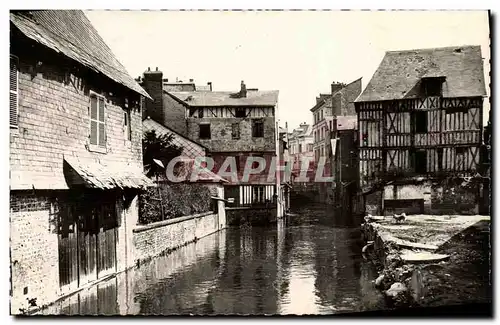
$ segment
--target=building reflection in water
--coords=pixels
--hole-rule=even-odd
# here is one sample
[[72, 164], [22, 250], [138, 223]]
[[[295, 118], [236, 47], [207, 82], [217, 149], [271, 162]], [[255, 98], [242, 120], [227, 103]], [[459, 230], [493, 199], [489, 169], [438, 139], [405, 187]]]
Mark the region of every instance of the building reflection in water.
[[110, 279], [62, 300], [46, 309], [42, 314], [73, 314], [86, 315], [105, 314], [110, 315], [123, 314], [165, 315], [178, 314], [301, 314], [331, 313], [371, 309], [380, 299], [371, 282], [374, 278], [371, 268], [361, 261], [358, 233], [356, 229], [336, 226], [324, 220], [333, 220], [327, 215], [314, 212], [314, 218], [320, 221], [313, 223], [302, 220], [299, 224], [287, 226], [281, 223], [271, 228], [230, 229], [208, 236], [175, 251], [168, 255], [159, 257]]

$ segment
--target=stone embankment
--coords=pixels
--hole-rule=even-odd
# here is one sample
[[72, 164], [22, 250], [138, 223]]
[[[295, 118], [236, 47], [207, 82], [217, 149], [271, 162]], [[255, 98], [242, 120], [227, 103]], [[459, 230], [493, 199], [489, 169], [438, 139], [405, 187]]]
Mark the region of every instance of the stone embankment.
[[366, 244], [363, 248], [363, 255], [377, 264], [381, 271], [373, 284], [386, 295], [388, 305], [394, 307], [433, 306], [466, 303], [491, 302], [489, 229], [490, 216], [462, 216], [454, 215], [444, 216], [422, 215], [411, 215], [400, 221], [390, 216], [365, 218], [362, 230]]

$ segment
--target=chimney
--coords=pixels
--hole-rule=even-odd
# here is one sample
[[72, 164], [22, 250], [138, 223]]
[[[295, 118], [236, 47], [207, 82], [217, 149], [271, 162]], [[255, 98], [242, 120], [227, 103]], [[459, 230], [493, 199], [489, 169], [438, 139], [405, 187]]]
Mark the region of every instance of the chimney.
[[289, 123], [285, 122], [285, 129], [288, 130], [288, 124]]
[[342, 85], [341, 83], [333, 82], [331, 85], [331, 91], [332, 95], [344, 87]]
[[164, 117], [163, 102], [163, 76], [162, 72], [158, 70], [158, 66], [154, 72], [148, 66], [148, 70], [143, 74], [143, 87], [153, 100], [146, 99], [143, 111], [143, 118], [149, 116], [154, 120], [159, 123], [163, 124], [165, 116]]
[[189, 82], [192, 83], [194, 82], [194, 79], [189, 79]]
[[245, 81], [241, 81], [240, 97], [246, 97], [247, 93], [246, 86], [244, 82]]
[[210, 91], [212, 91], [212, 82], [207, 82], [207, 84], [209, 87]]

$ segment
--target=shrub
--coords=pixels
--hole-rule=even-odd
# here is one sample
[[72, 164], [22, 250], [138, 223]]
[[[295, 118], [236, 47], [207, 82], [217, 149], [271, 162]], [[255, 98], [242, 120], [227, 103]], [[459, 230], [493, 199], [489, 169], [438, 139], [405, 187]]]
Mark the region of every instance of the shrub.
[[161, 183], [158, 187], [148, 188], [142, 192], [140, 202], [140, 209], [139, 224], [145, 224], [199, 213], [212, 211], [211, 200], [211, 194], [209, 188], [202, 184], [186, 184], [182, 183], [174, 184]]

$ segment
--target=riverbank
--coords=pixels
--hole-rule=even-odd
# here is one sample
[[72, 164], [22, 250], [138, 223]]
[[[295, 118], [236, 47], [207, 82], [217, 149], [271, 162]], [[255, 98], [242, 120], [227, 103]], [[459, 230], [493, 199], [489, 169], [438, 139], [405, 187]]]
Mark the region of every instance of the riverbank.
[[492, 303], [492, 290], [490, 276], [490, 216], [444, 216], [416, 215], [407, 217], [405, 221], [398, 223], [391, 217], [375, 217], [363, 224], [362, 229], [365, 241], [369, 244], [364, 249], [365, 255], [376, 263], [380, 272], [375, 284], [385, 295], [390, 307], [433, 307], [458, 304], [475, 303]]

